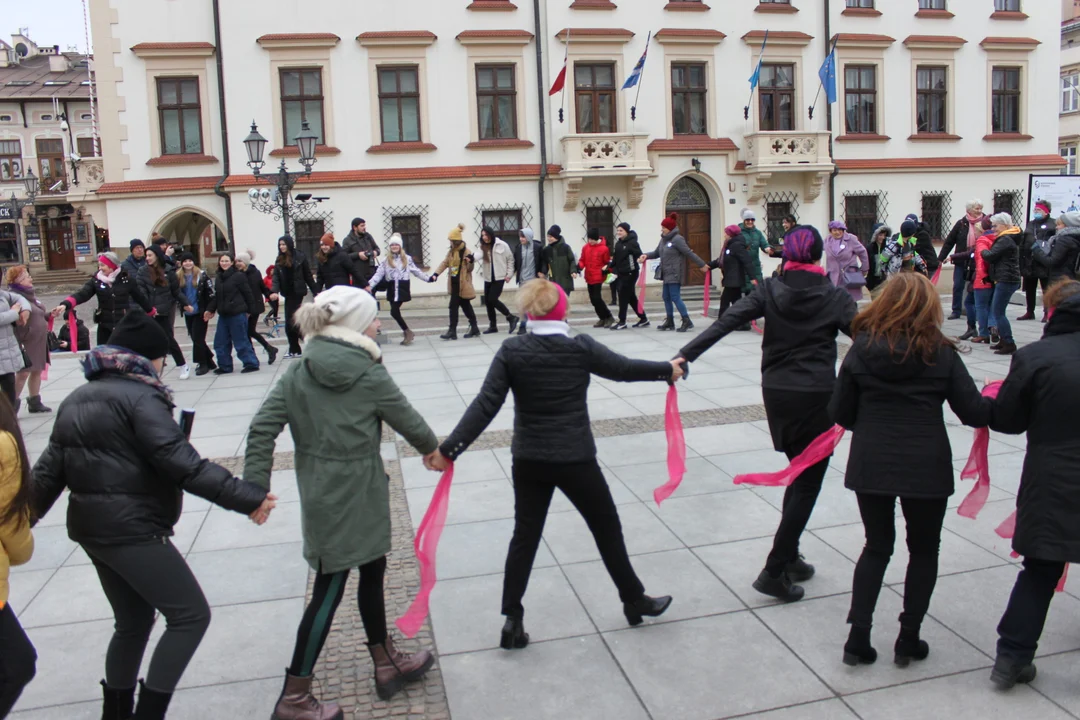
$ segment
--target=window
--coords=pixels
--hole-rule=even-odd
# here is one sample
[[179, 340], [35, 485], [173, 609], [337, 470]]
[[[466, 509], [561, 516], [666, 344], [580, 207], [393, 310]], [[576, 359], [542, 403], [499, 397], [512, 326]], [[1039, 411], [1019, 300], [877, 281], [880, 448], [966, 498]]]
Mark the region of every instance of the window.
[[321, 75], [321, 69], [282, 69], [280, 73], [284, 145], [293, 146], [295, 137], [302, 131], [302, 123], [306, 121], [311, 131], [317, 135], [317, 145], [325, 145], [325, 136], [323, 98]]
[[878, 223], [878, 194], [866, 194], [864, 195], [850, 195], [845, 197], [845, 220], [849, 230], [865, 244], [869, 243], [872, 235], [873, 226]]
[[161, 155], [188, 154], [202, 154], [203, 148], [201, 133], [201, 110], [197, 77], [174, 78], [157, 78], [158, 106], [161, 141]]
[[14, 223], [0, 223], [0, 262], [7, 263], [19, 261], [18, 248], [18, 244], [16, 238], [16, 227]]
[[922, 197], [920, 218], [927, 225], [932, 239], [939, 240], [943, 238], [943, 234], [946, 210], [946, 195], [942, 193], [924, 193]]
[[851, 8], [874, 8], [874, 0], [846, 0], [846, 7]]
[[917, 99], [916, 111], [917, 115], [917, 133], [947, 133], [947, 114], [946, 110], [947, 90], [947, 68], [935, 66], [925, 67], [919, 66], [916, 71]]
[[946, 0], [919, 0], [919, 10], [946, 10]]
[[515, 65], [477, 65], [476, 70], [476, 78], [479, 140], [512, 139], [517, 137], [516, 121]]
[[995, 11], [1002, 12], [1021, 12], [1021, 0], [995, 0]]
[[422, 230], [422, 219], [420, 215], [401, 215], [392, 217], [391, 224], [392, 232], [400, 234], [402, 238], [404, 252], [411, 257], [418, 266], [427, 267], [427, 261], [425, 257]]
[[577, 133], [612, 133], [617, 131], [616, 114], [616, 101], [615, 72], [613, 64], [585, 64], [575, 63], [574, 71], [575, 79], [575, 101], [577, 112]]
[[1066, 175], [1077, 174], [1077, 146], [1061, 146], [1059, 150], [1061, 157], [1066, 160], [1066, 166], [1061, 170], [1061, 174]]
[[794, 64], [762, 64], [759, 88], [759, 107], [760, 131], [794, 131], [794, 108], [795, 104], [794, 91]]
[[76, 139], [77, 143], [77, 154], [84, 158], [98, 156], [97, 145], [92, 137], [80, 137]]
[[37, 139], [36, 144], [41, 192], [45, 194], [66, 192], [66, 172], [64, 148], [62, 139]]
[[1061, 112], [1064, 113], [1080, 110], [1080, 102], [1077, 101], [1080, 96], [1080, 75], [1076, 74], [1071, 74], [1061, 78]]
[[671, 69], [672, 75], [672, 117], [674, 134], [707, 134], [706, 87], [706, 64], [673, 64]]
[[610, 246], [613, 246], [615, 234], [615, 208], [610, 206], [585, 207], [586, 225], [586, 232], [595, 228], [599, 233], [601, 238], [605, 239]]
[[20, 178], [23, 174], [23, 166], [21, 154], [21, 142], [17, 140], [0, 141], [0, 181], [5, 181]]
[[313, 220], [295, 220], [293, 225], [296, 242], [296, 248], [305, 253], [309, 259], [315, 257], [320, 245], [320, 239], [324, 233], [324, 220], [320, 219]]
[[788, 201], [771, 201], [766, 204], [766, 236], [770, 244], [780, 245], [785, 233], [783, 222], [784, 218], [793, 213], [792, 203]]
[[1021, 219], [1022, 211], [1020, 208], [1020, 201], [1021, 193], [1018, 191], [995, 191], [993, 198], [993, 210], [994, 214], [1003, 212], [1012, 215], [1015, 221]]
[[0, 115], [0, 122], [13, 122], [13, 116], [9, 114], [3, 114], [5, 115]]
[[91, 114], [89, 113], [84, 113], [80, 115], [80, 120], [89, 122], [93, 119]]
[[1020, 133], [1020, 68], [1014, 67], [994, 67], [992, 71], [992, 133]]
[[400, 67], [378, 67], [378, 76], [380, 112], [383, 143], [401, 142], [421, 142], [420, 125], [418, 66], [402, 66]]
[[494, 231], [496, 236], [512, 246], [519, 241], [519, 232], [523, 225], [521, 210], [499, 210], [497, 211], [483, 211], [482, 216], [482, 227], [489, 227]]
[[845, 90], [846, 132], [850, 134], [876, 134], [876, 66], [845, 66]]

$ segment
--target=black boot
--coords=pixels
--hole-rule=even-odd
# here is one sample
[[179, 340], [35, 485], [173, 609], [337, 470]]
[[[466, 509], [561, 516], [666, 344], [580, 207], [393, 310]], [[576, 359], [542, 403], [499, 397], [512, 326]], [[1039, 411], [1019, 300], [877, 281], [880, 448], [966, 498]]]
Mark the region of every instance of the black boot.
[[525, 648], [529, 642], [529, 635], [524, 630], [522, 617], [514, 617], [508, 616], [501, 631], [500, 647], [507, 650]]
[[469, 330], [463, 337], [464, 339], [468, 339], [473, 337], [477, 337], [481, 335], [481, 332], [476, 324], [471, 325]]
[[675, 326], [673, 318], [669, 317], [660, 325], [657, 328], [658, 331], [666, 331], [673, 330]]
[[159, 692], [147, 688], [144, 681], [140, 680], [138, 705], [133, 716], [134, 720], [165, 720], [166, 712], [171, 701], [172, 693]]
[[844, 646], [843, 663], [850, 666], [856, 666], [860, 664], [873, 664], [877, 658], [877, 651], [870, 645], [871, 628], [862, 628], [852, 625], [848, 639]]
[[794, 602], [803, 598], [805, 590], [800, 586], [793, 584], [787, 573], [783, 572], [777, 577], [772, 577], [767, 570], [763, 570], [753, 584], [754, 589], [761, 593], [781, 600], [785, 602]]
[[995, 349], [995, 355], [1013, 355], [1018, 349], [1015, 343], [1002, 341], [997, 349]]
[[496, 324], [491, 324], [487, 330], [483, 331], [482, 335], [483, 334], [496, 334], [499, 332]]
[[1004, 656], [998, 655], [991, 673], [991, 681], [1002, 690], [1010, 689], [1019, 683], [1024, 684], [1032, 682], [1035, 678], [1037, 673], [1035, 665], [1031, 662], [1021, 663]]
[[665, 596], [654, 598], [643, 594], [641, 599], [631, 603], [623, 603], [624, 614], [630, 626], [637, 626], [643, 622], [643, 616], [658, 617], [666, 611], [672, 602], [672, 596]]
[[266, 348], [268, 355], [268, 364], [271, 365], [274, 363], [279, 353], [278, 349], [274, 346], [270, 345]]
[[457, 340], [457, 334], [455, 328], [451, 328], [445, 333], [439, 336], [443, 340]]
[[973, 327], [969, 327], [965, 333], [957, 338], [962, 341], [969, 340], [977, 335], [977, 329]]
[[30, 396], [28, 402], [28, 411], [31, 413], [49, 413], [53, 410], [43, 404], [40, 395], [35, 396]]
[[911, 660], [923, 660], [927, 658], [929, 653], [929, 647], [927, 642], [920, 639], [920, 625], [906, 624], [902, 622], [900, 632], [894, 647], [894, 663], [900, 667], [907, 667]]
[[812, 578], [815, 574], [815, 570], [814, 566], [806, 562], [803, 556], [799, 554], [796, 559], [785, 567], [785, 572], [793, 582], [804, 582]]
[[514, 315], [510, 315], [508, 319], [509, 325], [509, 334], [513, 334], [518, 325], [520, 321], [519, 317]]
[[681, 333], [686, 332], [690, 329], [694, 327], [693, 323], [689, 317], [682, 317], [681, 324], [679, 328], [675, 331]]
[[100, 681], [103, 691], [103, 699], [102, 720], [128, 720], [134, 716], [135, 687], [120, 690], [109, 688], [105, 680]]

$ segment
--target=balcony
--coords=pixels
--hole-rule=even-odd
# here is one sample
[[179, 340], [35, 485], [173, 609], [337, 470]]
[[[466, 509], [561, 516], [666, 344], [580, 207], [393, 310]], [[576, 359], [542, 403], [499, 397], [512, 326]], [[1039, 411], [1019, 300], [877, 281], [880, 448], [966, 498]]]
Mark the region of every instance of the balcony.
[[563, 170], [560, 176], [565, 180], [566, 192], [563, 208], [573, 211], [577, 206], [583, 181], [593, 178], [624, 177], [629, 181], [628, 203], [631, 208], [639, 207], [642, 198], [645, 181], [653, 171], [648, 155], [648, 135], [643, 133], [566, 134], [561, 140], [563, 153]]
[[806, 200], [811, 203], [819, 196], [825, 181], [835, 168], [829, 150], [829, 132], [796, 132], [766, 131], [748, 134], [746, 138], [745, 170], [752, 180], [749, 200], [751, 204], [759, 202], [773, 173], [805, 173], [807, 177]]

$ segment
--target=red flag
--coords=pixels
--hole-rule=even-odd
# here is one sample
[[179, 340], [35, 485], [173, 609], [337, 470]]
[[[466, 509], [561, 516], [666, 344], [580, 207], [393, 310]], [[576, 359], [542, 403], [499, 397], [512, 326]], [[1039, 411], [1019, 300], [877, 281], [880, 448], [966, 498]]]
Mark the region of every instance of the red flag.
[[560, 72], [554, 81], [549, 93], [549, 97], [563, 90], [565, 84], [566, 72], [567, 68], [564, 61], [564, 65]]

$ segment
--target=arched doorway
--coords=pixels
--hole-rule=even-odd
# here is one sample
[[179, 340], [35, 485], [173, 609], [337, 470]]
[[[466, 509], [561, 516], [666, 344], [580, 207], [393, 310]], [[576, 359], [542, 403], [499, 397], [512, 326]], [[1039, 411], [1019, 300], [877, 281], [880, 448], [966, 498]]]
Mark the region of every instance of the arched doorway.
[[[680, 218], [679, 228], [691, 249], [701, 258], [707, 260], [711, 259], [711, 204], [706, 190], [699, 182], [688, 176], [684, 176], [673, 185], [667, 196], [666, 213], [677, 212]], [[688, 263], [688, 269], [684, 284], [694, 286], [704, 286], [705, 272]]]
[[227, 238], [219, 223], [198, 209], [187, 207], [175, 210], [160, 221], [152, 230], [159, 233], [171, 242], [182, 246], [183, 250], [192, 252], [201, 264], [205, 264], [206, 259], [214, 255], [228, 250]]

